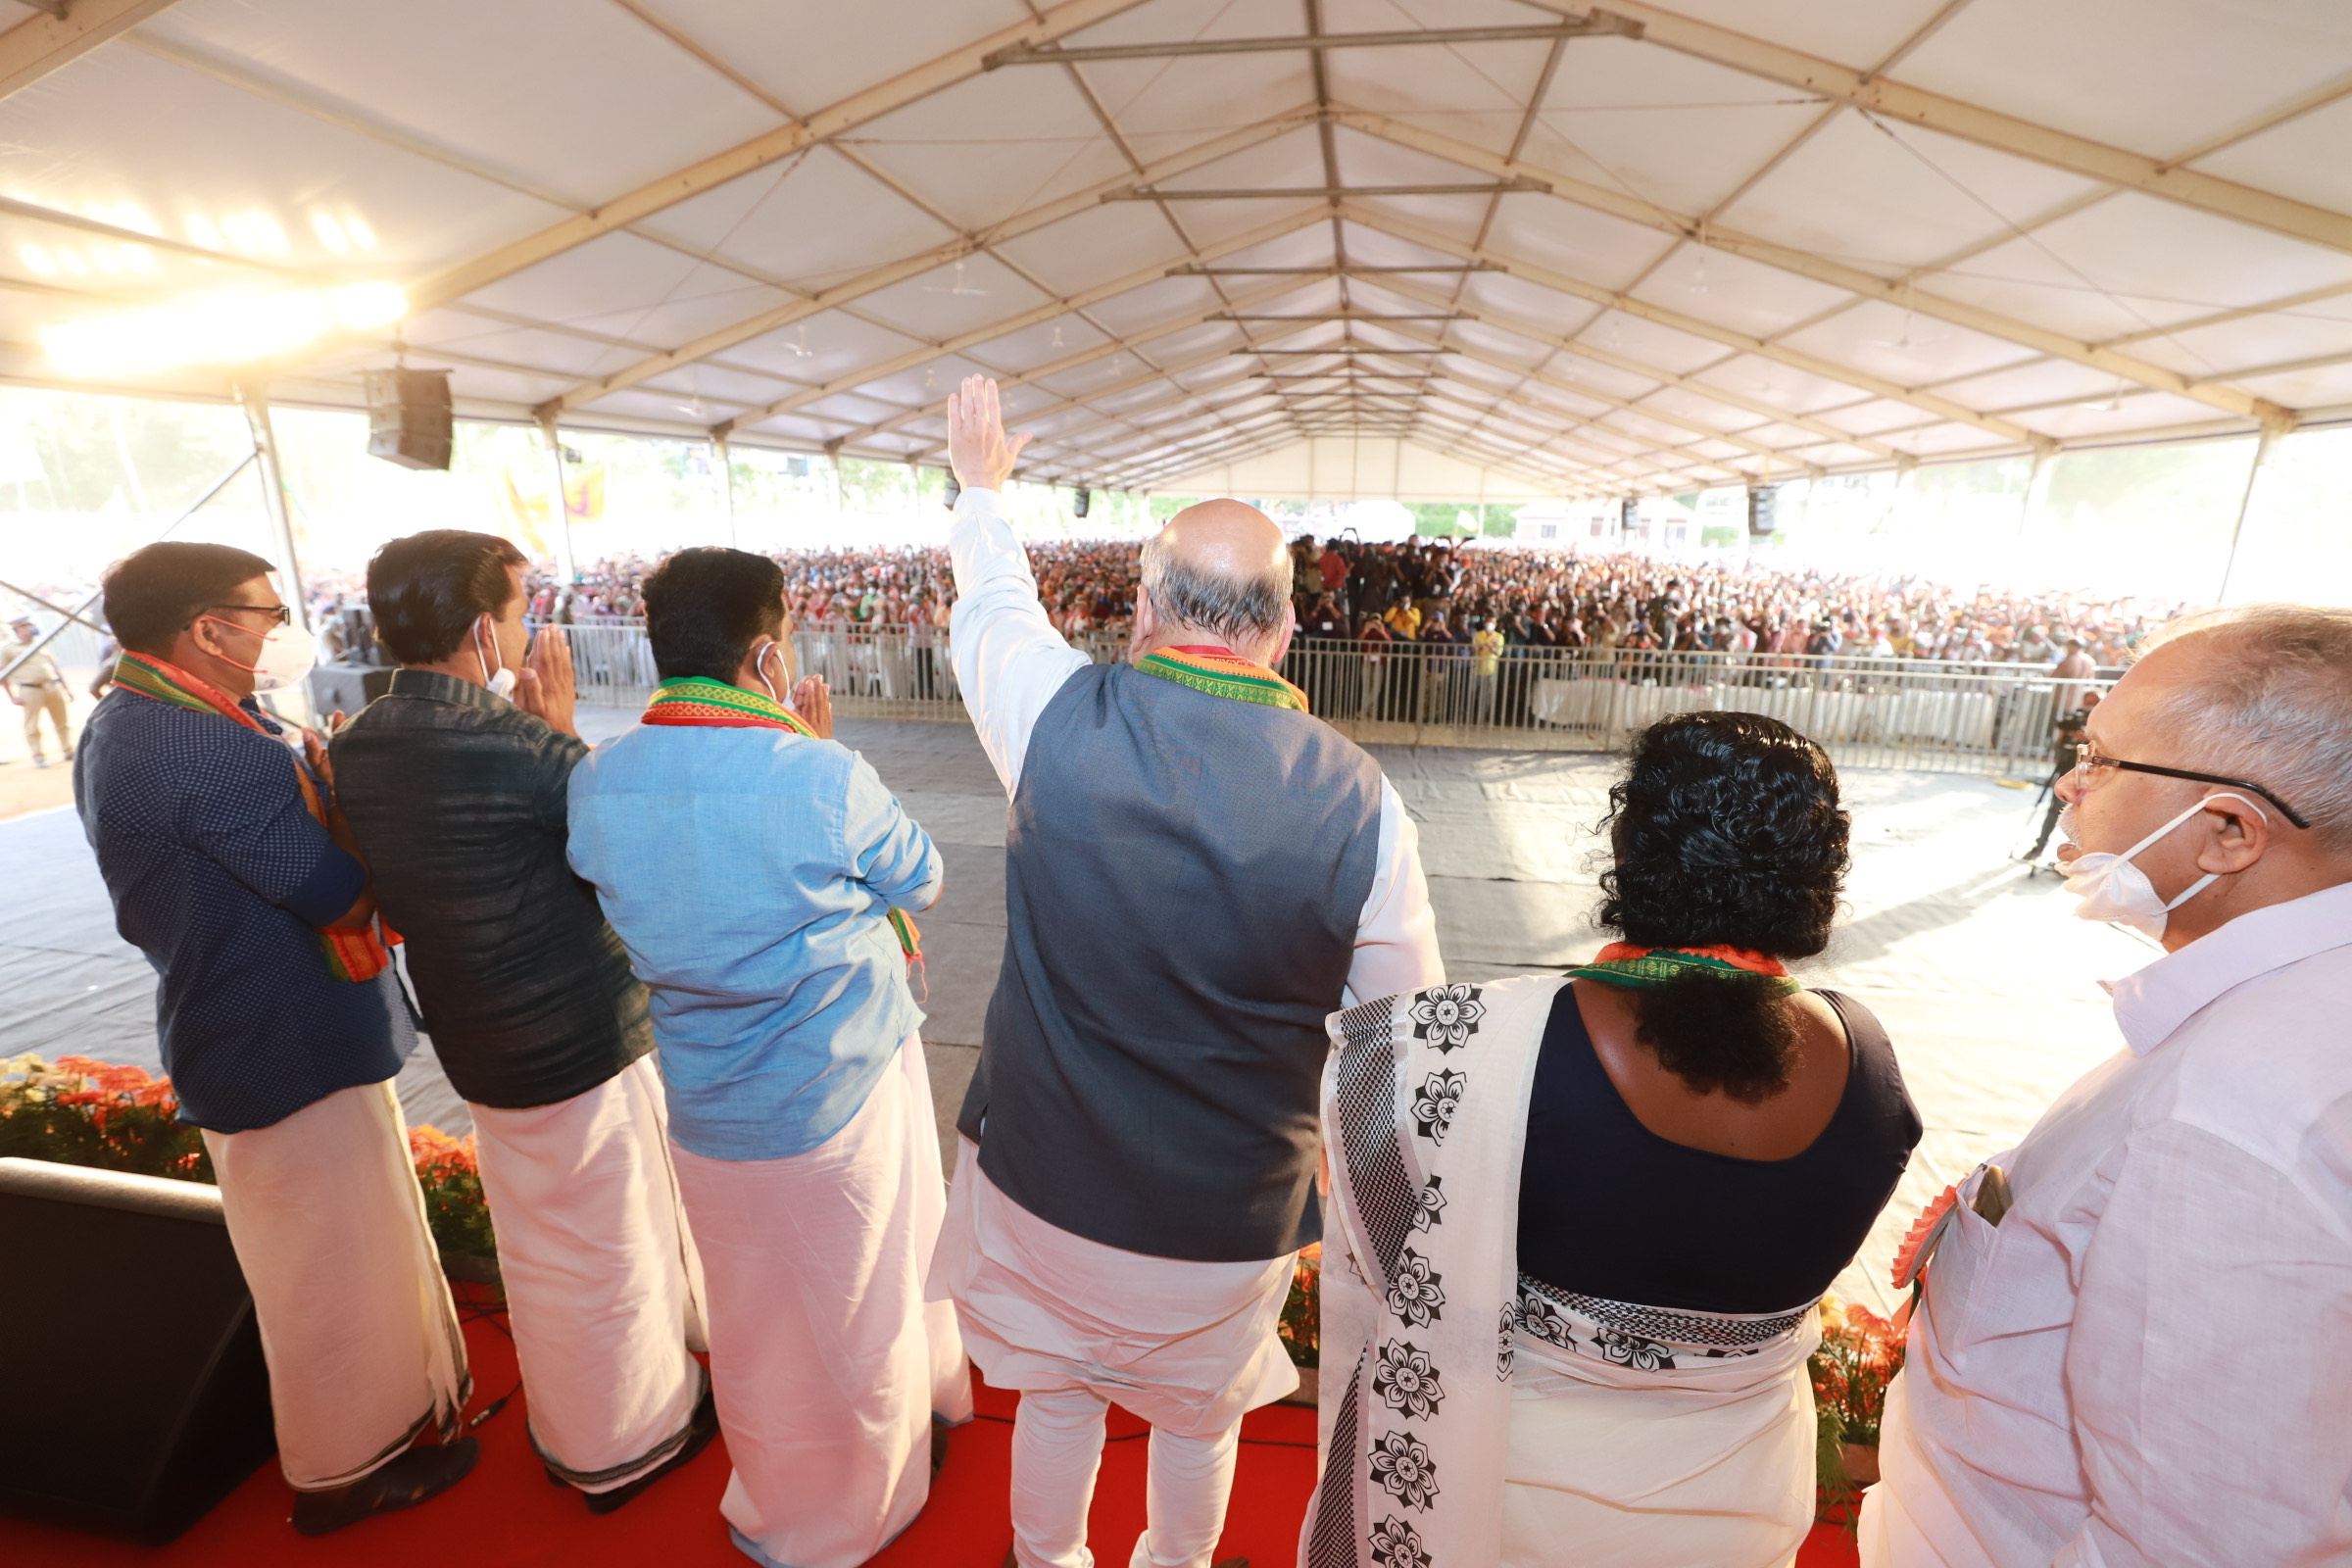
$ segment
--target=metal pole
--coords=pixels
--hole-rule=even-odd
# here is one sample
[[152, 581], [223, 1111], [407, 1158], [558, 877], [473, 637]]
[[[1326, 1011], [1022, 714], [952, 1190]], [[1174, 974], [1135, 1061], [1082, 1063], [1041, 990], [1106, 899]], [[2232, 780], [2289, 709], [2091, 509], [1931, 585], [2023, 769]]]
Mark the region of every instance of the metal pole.
[[292, 609], [295, 624], [310, 630], [307, 597], [299, 567], [291, 522], [291, 510], [270, 413], [266, 380], [239, 381], [236, 390], [238, 401], [245, 410], [260, 466], [265, 507], [271, 525], [273, 551], [282, 582], [281, 593]]
[[[169, 537], [179, 525], [205, 507], [255, 463], [259, 455], [258, 452], [248, 454], [198, 500], [181, 514], [157, 536], [158, 542]], [[69, 621], [63, 621], [42, 635], [4, 669], [0, 669], [0, 685], [4, 685], [17, 668], [43, 650], [62, 633]], [[73, 614], [73, 619], [81, 619], [80, 612], [88, 611], [100, 602], [104, 591], [102, 587], [88, 596]]]
[[2244, 527], [2259, 476], [2267, 461], [2277, 428], [2267, 422], [2260, 431], [2235, 518], [2216, 603], [2227, 604]]
[[736, 508], [729, 443], [725, 436], [712, 436], [710, 441], [717, 467], [719, 483], [727, 521], [728, 543], [731, 548], [739, 548]]
[[40, 596], [4, 580], [0, 580], [0, 590], [14, 594], [39, 608], [80, 623], [104, 635], [105, 628], [76, 612], [55, 604]]
[[565, 585], [579, 582], [570, 530], [567, 495], [562, 445], [557, 418], [553, 414], [541, 416], [540, 425], [548, 450], [552, 486], [550, 521], [557, 550], [559, 576]]
[[2023, 494], [2017, 529], [2021, 541], [2027, 534], [2031, 517], [2040, 497], [2040, 487], [2045, 475], [2052, 470], [2049, 448], [2036, 445], [2030, 466], [2028, 483]]

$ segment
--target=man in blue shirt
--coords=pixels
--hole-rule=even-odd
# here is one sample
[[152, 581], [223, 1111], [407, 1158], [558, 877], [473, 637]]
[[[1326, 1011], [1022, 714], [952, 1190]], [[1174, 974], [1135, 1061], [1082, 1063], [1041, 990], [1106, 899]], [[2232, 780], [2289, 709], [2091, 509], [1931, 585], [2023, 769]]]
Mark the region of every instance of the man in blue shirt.
[[[391, 1080], [416, 1038], [375, 924], [373, 897], [333, 803], [331, 770], [315, 736], [305, 759], [252, 695], [298, 682], [313, 661], [308, 634], [293, 625], [260, 557], [220, 545], [162, 542], [133, 553], [107, 574], [104, 611], [122, 648], [112, 689], [90, 718], [75, 760], [75, 802], [117, 910], [118, 928], [157, 968], [160, 1050], [187, 1121], [203, 1129], [232, 1243], [251, 1290], [270, 1376], [282, 1469], [297, 1493], [292, 1523], [305, 1534], [323, 1534], [374, 1513], [409, 1506], [454, 1484], [472, 1466], [476, 1444], [457, 1424], [469, 1385], [453, 1304], [429, 1234]], [[428, 1425], [439, 1428], [441, 1446], [409, 1446]]]
[[971, 1389], [951, 1306], [924, 1306], [923, 1285], [945, 1202], [934, 1117], [907, 974], [913, 934], [903, 913], [929, 907], [941, 889], [941, 856], [861, 758], [830, 740], [830, 703], [814, 677], [793, 688], [782, 571], [772, 560], [720, 547], [676, 554], [644, 583], [649, 639], [662, 680], [642, 723], [579, 760], [569, 779], [569, 864], [591, 883], [649, 993], [679, 1187], [705, 1270], [711, 1363], [719, 1420], [735, 1469], [721, 1507], [741, 1550], [770, 1568], [854, 1568], [884, 1547], [922, 1508], [938, 1449], [932, 1424], [968, 1418]]

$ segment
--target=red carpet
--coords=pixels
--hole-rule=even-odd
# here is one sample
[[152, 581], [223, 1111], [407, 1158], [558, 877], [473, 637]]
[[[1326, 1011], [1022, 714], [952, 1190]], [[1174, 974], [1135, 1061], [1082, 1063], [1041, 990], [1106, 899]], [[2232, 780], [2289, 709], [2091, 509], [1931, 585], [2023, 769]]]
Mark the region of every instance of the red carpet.
[[[716, 1509], [729, 1470], [722, 1440], [621, 1511], [602, 1518], [588, 1514], [574, 1494], [548, 1485], [525, 1433], [521, 1396], [476, 1431], [483, 1452], [473, 1474], [450, 1492], [414, 1510], [364, 1522], [333, 1538], [298, 1538], [285, 1522], [292, 1496], [270, 1465], [167, 1548], [147, 1548], [0, 1519], [0, 1562], [61, 1568], [414, 1568], [420, 1563], [454, 1559], [474, 1568], [567, 1568], [581, 1564], [659, 1564], [662, 1568], [740, 1568], [749, 1561], [733, 1547]], [[1016, 1397], [979, 1385], [979, 1418], [958, 1430], [925, 1513], [886, 1551], [872, 1560], [874, 1568], [1000, 1568], [1008, 1544], [1009, 1425]], [[1288, 1568], [1297, 1561], [1298, 1537], [1315, 1471], [1313, 1411], [1277, 1405], [1247, 1417], [1241, 1465], [1219, 1557], [1246, 1555], [1258, 1568]], [[1090, 1545], [1103, 1568], [1123, 1566], [1144, 1524], [1146, 1427], [1115, 1409], [1091, 1519]], [[469, 1306], [466, 1328], [479, 1407], [516, 1385], [516, 1364], [501, 1312]], [[1841, 1530], [1824, 1524], [1799, 1555], [1799, 1568], [1841, 1568], [1855, 1559]]]

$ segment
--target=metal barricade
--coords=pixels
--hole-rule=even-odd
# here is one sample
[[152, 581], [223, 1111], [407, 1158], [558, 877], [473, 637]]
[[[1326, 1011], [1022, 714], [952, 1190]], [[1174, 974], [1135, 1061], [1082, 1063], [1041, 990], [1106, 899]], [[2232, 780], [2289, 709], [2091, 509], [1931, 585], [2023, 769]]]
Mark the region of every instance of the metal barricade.
[[1301, 639], [1295, 643], [1280, 671], [1307, 694], [1312, 710], [1360, 742], [1521, 750], [1614, 750], [1630, 733], [1673, 713], [1701, 710], [1748, 711], [1776, 717], [1822, 743], [1840, 764], [1996, 774], [2037, 773], [2049, 766], [2056, 718], [2109, 681], [2053, 679], [2045, 668], [1869, 658], [1510, 647], [1484, 657], [1464, 645]]
[[[1307, 695], [1311, 710], [1358, 742], [1510, 750], [1615, 750], [1634, 731], [1670, 714], [1705, 710], [1750, 711], [1776, 717], [1822, 743], [1841, 765], [2039, 777], [2051, 764], [2055, 719], [2107, 680], [2055, 680], [2045, 668], [1872, 658], [1511, 647], [1484, 656], [1462, 645], [1298, 639], [1279, 669]], [[800, 672], [825, 676], [836, 712], [849, 717], [965, 720], [946, 629], [817, 621], [796, 626], [792, 639]], [[568, 628], [582, 702], [641, 706], [658, 680], [641, 619], [577, 622]], [[1125, 639], [1097, 634], [1076, 645], [1099, 663], [1125, 657]]]

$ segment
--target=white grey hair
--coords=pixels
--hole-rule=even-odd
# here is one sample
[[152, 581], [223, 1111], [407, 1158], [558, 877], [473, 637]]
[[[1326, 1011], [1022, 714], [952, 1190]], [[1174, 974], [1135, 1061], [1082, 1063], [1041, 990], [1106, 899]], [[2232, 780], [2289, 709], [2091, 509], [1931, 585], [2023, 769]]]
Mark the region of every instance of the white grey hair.
[[1230, 639], [1255, 639], [1280, 634], [1293, 581], [1292, 558], [1286, 551], [1262, 570], [1239, 576], [1204, 571], [1174, 555], [1163, 543], [1164, 535], [1156, 535], [1142, 546], [1141, 582], [1160, 617], [1210, 630]]
[[2159, 648], [2194, 641], [2204, 665], [2156, 710], [2155, 717], [2180, 738], [2190, 766], [2258, 782], [2306, 817], [2323, 844], [2334, 851], [2352, 850], [2352, 610], [2288, 604], [2260, 604], [2190, 614], [2161, 626], [2138, 652], [2142, 660]]

